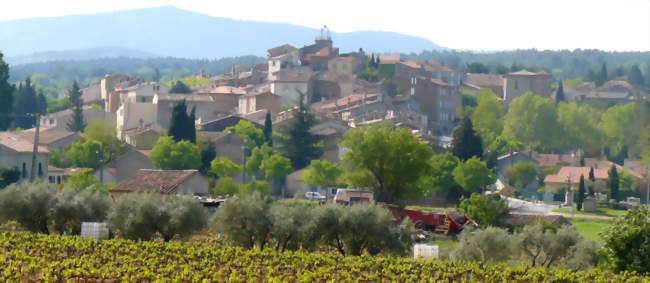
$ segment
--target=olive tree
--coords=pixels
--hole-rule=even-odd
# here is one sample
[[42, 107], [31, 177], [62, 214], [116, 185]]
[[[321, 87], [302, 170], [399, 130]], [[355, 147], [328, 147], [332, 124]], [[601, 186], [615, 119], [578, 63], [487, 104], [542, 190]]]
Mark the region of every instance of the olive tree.
[[249, 248], [257, 246], [262, 249], [267, 244], [270, 231], [270, 221], [268, 217], [269, 203], [259, 194], [254, 193], [247, 196], [229, 199], [220, 206], [215, 216], [216, 231], [222, 234], [231, 242], [237, 245]]
[[364, 251], [373, 254], [383, 251], [395, 253], [403, 253], [409, 248], [412, 241], [411, 235], [413, 225], [407, 222], [399, 226], [395, 225], [393, 216], [388, 210], [380, 206], [374, 205], [357, 204], [348, 207], [340, 220], [344, 230], [342, 240], [345, 246], [346, 254], [355, 255], [359, 255]]
[[28, 230], [33, 232], [48, 233], [48, 219], [50, 208], [56, 203], [55, 190], [50, 188], [44, 183], [23, 183], [21, 184], [13, 184], [0, 191], [0, 222], [4, 222], [12, 220], [16, 221]]
[[465, 229], [460, 236], [460, 247], [452, 253], [451, 257], [455, 259], [485, 262], [495, 262], [504, 261], [510, 259], [513, 251], [513, 237], [504, 229], [492, 227], [489, 227], [483, 230]]
[[563, 226], [556, 229], [547, 227], [540, 224], [525, 226], [522, 231], [516, 235], [518, 245], [523, 253], [523, 256], [529, 260], [531, 266], [539, 266], [548, 267], [557, 263], [571, 254], [572, 250], [582, 239], [572, 226]]
[[314, 213], [313, 204], [299, 201], [287, 200], [289, 201], [279, 201], [275, 202], [270, 206], [268, 214], [270, 222], [270, 237], [274, 244], [276, 250], [284, 251], [288, 248], [294, 250], [304, 245], [312, 247], [313, 245], [309, 232], [311, 227], [310, 226]]
[[99, 222], [105, 220], [111, 204], [109, 194], [90, 189], [78, 189], [67, 188], [55, 195], [55, 200], [51, 205], [49, 216], [51, 228], [49, 229], [61, 234], [65, 233], [74, 234], [79, 234], [81, 231], [81, 222]]
[[627, 213], [624, 217], [620, 217], [613, 221], [612, 225], [603, 233], [603, 238], [605, 242], [603, 249], [603, 253], [609, 266], [616, 271], [635, 271], [641, 273], [645, 273], [650, 272], [650, 237], [650, 210], [644, 206]]
[[158, 232], [166, 242], [176, 237], [186, 237], [199, 230], [205, 227], [207, 223], [207, 215], [201, 204], [196, 200], [187, 196], [164, 196], [157, 194], [128, 194], [118, 198], [115, 204], [110, 211], [107, 218], [110, 228], [119, 233], [123, 237], [129, 239], [137, 239], [148, 240], [153, 238]]

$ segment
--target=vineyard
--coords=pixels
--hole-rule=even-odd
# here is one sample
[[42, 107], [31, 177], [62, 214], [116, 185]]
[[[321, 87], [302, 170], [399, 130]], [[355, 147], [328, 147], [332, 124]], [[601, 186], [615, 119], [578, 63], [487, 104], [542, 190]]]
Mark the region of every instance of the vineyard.
[[645, 278], [630, 273], [616, 274], [596, 269], [584, 272], [574, 272], [569, 270], [532, 268], [445, 261], [427, 261], [393, 257], [345, 257], [332, 253], [278, 252], [267, 250], [249, 250], [217, 244], [215, 240], [206, 242], [163, 242], [145, 241], [137, 242], [119, 239], [102, 241], [69, 236], [57, 236], [26, 233], [1, 233], [0, 238], [0, 282], [33, 281], [60, 282], [223, 282], [386, 282], [437, 282], [441, 281], [490, 282], [650, 282]]

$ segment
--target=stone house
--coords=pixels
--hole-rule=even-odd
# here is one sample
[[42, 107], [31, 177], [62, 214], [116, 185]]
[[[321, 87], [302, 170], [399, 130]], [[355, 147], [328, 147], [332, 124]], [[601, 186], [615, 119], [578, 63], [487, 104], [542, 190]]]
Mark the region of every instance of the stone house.
[[[544, 182], [546, 191], [553, 192], [563, 188], [569, 188], [572, 190], [576, 190], [581, 176], [584, 176], [586, 182], [588, 181], [589, 173], [591, 169], [590, 167], [576, 167], [566, 166], [561, 168], [557, 174], [549, 175], [545, 177]], [[607, 169], [594, 169], [595, 182], [594, 187], [597, 191], [602, 191], [606, 189], [609, 177]]]
[[194, 195], [196, 194], [203, 195], [208, 193], [208, 182], [207, 178], [203, 176], [196, 170], [151, 170], [141, 169], [133, 176], [121, 182], [110, 190], [111, 195], [114, 197], [129, 193], [156, 193], [172, 195]]
[[522, 70], [523, 71], [513, 72], [505, 75], [503, 87], [504, 100], [509, 104], [511, 101], [529, 91], [537, 95], [545, 97], [551, 97], [552, 91], [550, 81], [551, 75], [545, 72], [533, 72]]
[[[279, 96], [281, 105], [284, 106], [296, 106], [300, 94], [308, 95], [309, 87], [312, 74], [311, 69], [303, 68], [295, 68], [290, 70], [281, 70], [275, 73], [276, 79], [271, 81], [270, 88], [271, 93]], [[306, 97], [307, 101], [310, 99]]]
[[273, 115], [281, 111], [280, 104], [280, 98], [278, 95], [274, 94], [269, 91], [258, 93], [250, 93], [243, 95], [239, 96], [238, 107], [238, 115], [247, 115], [258, 111], [265, 110], [269, 112]]
[[300, 50], [288, 44], [285, 44], [280, 46], [272, 48], [267, 50], [268, 74], [267, 80], [271, 81], [276, 79], [275, 73], [281, 70], [286, 69], [297, 67], [301, 65], [300, 60]]
[[120, 182], [133, 176], [141, 169], [153, 169], [154, 167], [152, 162], [149, 158], [150, 151], [146, 150], [139, 150], [133, 147], [129, 147], [125, 153], [117, 157], [109, 163], [104, 166], [113, 178], [115, 182]]
[[491, 90], [499, 99], [503, 99], [503, 89], [504, 79], [501, 75], [487, 74], [472, 74], [470, 73], [465, 75], [465, 78], [463, 82], [463, 88], [467, 89], [477, 94], [483, 89]]
[[461, 104], [461, 98], [458, 92], [458, 87], [447, 83], [439, 79], [422, 77], [418, 76], [411, 79], [411, 83], [410, 94], [417, 103], [421, 113], [427, 116], [428, 124], [429, 128], [440, 134], [445, 135], [450, 134], [454, 127], [456, 118], [456, 112]]
[[[48, 114], [41, 117], [40, 122], [41, 128], [44, 129], [59, 131], [67, 131], [67, 125], [74, 115], [71, 109], [67, 109], [65, 110]], [[93, 120], [101, 120], [109, 124], [116, 124], [116, 117], [115, 113], [106, 112], [99, 107], [95, 106], [85, 105], [82, 109], [83, 114], [85, 122], [87, 123]]]
[[34, 179], [45, 179], [48, 175], [48, 148], [38, 145], [38, 153], [36, 157], [35, 171], [32, 173], [32, 159], [34, 146], [33, 141], [27, 140], [12, 132], [0, 132], [0, 168], [15, 168], [19, 170], [21, 183], [23, 181], [29, 180], [31, 175], [34, 174]]

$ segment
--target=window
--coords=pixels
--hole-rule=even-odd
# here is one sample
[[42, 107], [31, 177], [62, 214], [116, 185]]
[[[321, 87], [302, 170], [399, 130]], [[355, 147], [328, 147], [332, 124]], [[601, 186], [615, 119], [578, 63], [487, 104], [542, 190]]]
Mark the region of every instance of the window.
[[56, 176], [56, 182], [57, 184], [61, 184], [61, 176]]
[[55, 183], [55, 177], [53, 176], [48, 176], [48, 183], [53, 184]]
[[38, 164], [38, 176], [40, 177], [44, 176], [43, 175], [42, 163], [40, 161]]
[[342, 69], [345, 70], [347, 70], [347, 64], [345, 63], [342, 64]]
[[518, 90], [518, 82], [516, 79], [514, 82], [514, 90]]

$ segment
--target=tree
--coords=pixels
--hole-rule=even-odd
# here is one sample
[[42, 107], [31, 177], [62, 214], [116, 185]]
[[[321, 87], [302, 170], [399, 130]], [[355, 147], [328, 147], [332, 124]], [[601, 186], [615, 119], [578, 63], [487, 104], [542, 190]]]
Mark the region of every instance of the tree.
[[465, 161], [473, 157], [483, 158], [483, 147], [481, 139], [474, 130], [471, 119], [469, 117], [465, 117], [462, 121], [460, 125], [455, 129], [453, 133], [452, 150], [453, 154], [458, 157], [461, 161]]
[[513, 250], [512, 239], [513, 237], [504, 229], [492, 227], [487, 227], [489, 228], [479, 230], [469, 229], [464, 229], [460, 236], [460, 245], [458, 249], [454, 251], [451, 256], [453, 259], [477, 261], [482, 262], [498, 262], [508, 260], [512, 255]]
[[178, 142], [182, 140], [186, 140], [192, 143], [196, 143], [196, 135], [195, 120], [193, 117], [195, 112], [195, 108], [192, 109], [190, 115], [187, 114], [187, 105], [184, 99], [181, 103], [177, 104], [173, 107], [172, 112], [169, 129], [168, 130], [168, 135], [173, 137], [174, 141]]
[[262, 161], [272, 155], [274, 151], [271, 147], [266, 144], [262, 145], [263, 146], [253, 148], [251, 154], [247, 160], [245, 166], [246, 171], [251, 174], [255, 174], [259, 172]]
[[508, 139], [522, 142], [532, 149], [537, 148], [546, 150], [556, 148], [561, 140], [559, 128], [561, 129], [557, 121], [557, 110], [554, 103], [550, 100], [536, 95], [531, 92], [528, 92], [523, 95], [514, 99], [511, 103], [509, 111], [505, 116], [504, 125], [504, 136]]
[[576, 207], [578, 211], [581, 211], [583, 207], [583, 203], [585, 198], [585, 192], [586, 192], [584, 175], [581, 175], [580, 177], [578, 190], [576, 200]]
[[370, 188], [374, 191], [376, 199], [389, 203], [397, 202], [410, 195], [418, 195], [422, 194], [421, 180], [429, 171], [429, 161], [432, 155], [432, 149], [413, 135], [409, 129], [397, 127], [387, 124], [355, 128], [347, 132], [341, 141], [340, 145], [348, 149], [342, 159], [348, 182], [353, 186]]
[[247, 149], [251, 150], [257, 147], [263, 146], [266, 142], [266, 138], [264, 133], [262, 129], [258, 128], [255, 124], [247, 120], [242, 119], [234, 127], [230, 127], [226, 129], [226, 130], [234, 133], [244, 140]]
[[60, 234], [71, 234], [76, 235], [80, 234], [82, 222], [101, 222], [105, 220], [111, 204], [111, 200], [108, 194], [92, 190], [81, 189], [81, 190], [67, 188], [57, 194], [54, 203], [51, 207], [49, 217], [51, 225], [50, 229]]
[[619, 153], [620, 153], [624, 146], [630, 146], [636, 143], [640, 134], [638, 128], [634, 126], [637, 118], [637, 108], [635, 103], [627, 103], [629, 104], [613, 106], [609, 108], [603, 113], [600, 126], [609, 144]]
[[336, 165], [326, 160], [312, 160], [311, 163], [310, 168], [302, 172], [302, 176], [305, 183], [311, 186], [319, 186], [327, 188], [335, 186], [340, 183], [340, 178], [343, 173], [342, 169]]
[[189, 94], [192, 93], [191, 89], [184, 83], [181, 81], [179, 80], [174, 83], [173, 84], [169, 90], [169, 93], [185, 94]]
[[487, 166], [485, 162], [476, 157], [472, 157], [455, 168], [453, 173], [454, 181], [462, 187], [464, 191], [469, 193], [474, 192], [478, 192], [487, 186], [495, 183], [496, 179], [492, 171]]
[[529, 162], [516, 162], [509, 170], [509, 176], [516, 186], [520, 188], [525, 187], [531, 183], [535, 180], [538, 174], [537, 169], [535, 165]]
[[278, 201], [271, 204], [268, 212], [268, 216], [270, 221], [270, 238], [275, 244], [275, 249], [279, 251], [283, 252], [287, 249], [295, 250], [304, 245], [311, 246], [315, 245], [310, 238], [310, 226], [313, 220], [313, 208], [303, 202]]
[[602, 86], [608, 79], [608, 75], [607, 70], [606, 63], [603, 62], [600, 70], [596, 76], [596, 81], [595, 79], [596, 86]]
[[239, 195], [242, 185], [235, 182], [232, 177], [228, 176], [224, 176], [219, 178], [211, 191], [212, 194], [219, 195], [228, 195], [230, 196]]
[[121, 236], [127, 239], [140, 240], [150, 240], [158, 233], [164, 241], [169, 241], [176, 237], [185, 238], [189, 236], [193, 233], [202, 229], [207, 226], [207, 215], [205, 210], [201, 204], [195, 199], [189, 196], [165, 196], [158, 194], [131, 194], [117, 198], [107, 217], [107, 221], [111, 230], [116, 231]]
[[171, 137], [165, 136], [158, 139], [153, 148], [150, 155], [150, 158], [156, 168], [167, 170], [199, 169], [201, 165], [200, 151], [198, 146], [186, 140], [182, 140], [179, 142], [175, 143]]
[[81, 169], [71, 174], [66, 180], [65, 183], [65, 188], [69, 188], [77, 190], [87, 189], [92, 188], [96, 191], [106, 192], [108, 191], [99, 181], [95, 176], [93, 171], [88, 169]]
[[608, 173], [609, 173], [609, 189], [610, 199], [618, 201], [620, 197], [620, 182], [617, 170], [615, 164], [614, 166], [613, 164]]
[[563, 142], [569, 149], [582, 149], [587, 152], [592, 153], [596, 153], [601, 149], [604, 136], [599, 126], [601, 115], [600, 111], [589, 105], [585, 104], [580, 105], [574, 101], [566, 103], [560, 103], [558, 107], [558, 121], [563, 130]]
[[226, 240], [234, 244], [247, 248], [252, 248], [257, 245], [261, 250], [266, 246], [270, 229], [270, 221], [268, 217], [269, 202], [258, 194], [237, 198], [232, 198], [223, 203], [218, 210], [214, 217], [215, 226], [217, 231], [225, 236]]
[[560, 80], [558, 84], [558, 87], [555, 94], [555, 103], [558, 104], [566, 100], [564, 93], [564, 89], [562, 80]]
[[508, 213], [509, 209], [507, 203], [496, 194], [492, 195], [485, 195], [474, 193], [468, 198], [461, 198], [459, 206], [459, 210], [467, 214], [481, 226], [492, 226], [498, 224], [499, 218]]
[[14, 110], [15, 120], [16, 127], [26, 129], [34, 127], [36, 122], [34, 114], [42, 114], [39, 109], [38, 104], [37, 94], [33, 84], [32, 85], [31, 80], [29, 77], [25, 79], [24, 84], [20, 84], [17, 92]]
[[588, 179], [589, 177], [590, 184], [588, 188], [588, 195], [593, 197], [594, 195], [595, 197], [595, 190], [594, 185], [596, 180], [593, 166], [590, 168]]
[[90, 139], [85, 140], [79, 140], [70, 145], [68, 149], [65, 153], [65, 157], [68, 162], [73, 166], [83, 168], [91, 168], [96, 169], [100, 167], [101, 163], [101, 151], [103, 151], [102, 144], [96, 140]]
[[529, 259], [532, 267], [539, 266], [547, 268], [554, 264], [571, 255], [572, 248], [576, 246], [582, 239], [572, 226], [565, 226], [555, 229], [550, 229], [540, 224], [528, 225], [524, 227], [522, 232], [517, 234], [516, 241], [524, 256]]
[[477, 62], [467, 63], [466, 66], [465, 70], [467, 73], [480, 74], [486, 74], [490, 73], [490, 71], [489, 67], [481, 63]]
[[398, 254], [402, 254], [409, 250], [412, 243], [412, 238], [413, 224], [409, 221], [405, 221], [399, 226], [395, 225], [393, 215], [386, 209], [378, 205], [355, 204], [346, 209], [339, 222], [343, 227], [342, 241], [345, 247], [345, 254], [357, 256], [361, 255], [364, 251], [370, 254], [376, 254], [381, 251], [385, 251]]
[[[280, 182], [280, 180], [293, 171], [293, 169], [291, 166], [291, 161], [287, 158], [279, 154], [275, 153], [261, 161], [260, 170], [265, 178], [276, 183]], [[283, 189], [280, 196], [285, 197], [284, 189]], [[280, 186], [284, 188], [284, 184]]]
[[200, 170], [202, 174], [207, 174], [210, 169], [211, 162], [215, 159], [217, 155], [214, 143], [210, 139], [203, 136], [199, 136], [197, 140], [197, 145], [199, 146], [201, 159], [201, 166]]
[[0, 101], [3, 101], [0, 104], [0, 131], [5, 131], [9, 129], [13, 120], [11, 114], [15, 113], [14, 112], [14, 92], [15, 90], [13, 85], [9, 83], [9, 69], [8, 64], [4, 61], [2, 52], [0, 52]]
[[425, 188], [430, 189], [430, 193], [440, 194], [447, 197], [456, 197], [453, 193], [457, 191], [455, 190], [459, 185], [454, 181], [453, 170], [459, 165], [460, 161], [457, 157], [450, 153], [446, 153], [444, 154], [437, 154], [433, 155], [429, 162], [430, 171], [423, 180]]
[[0, 189], [4, 188], [10, 185], [19, 181], [20, 179], [20, 170], [16, 167], [12, 168], [0, 168]]
[[304, 100], [304, 94], [301, 93], [298, 101], [298, 107], [295, 112], [293, 118], [285, 130], [287, 136], [283, 138], [283, 148], [286, 155], [291, 161], [292, 166], [297, 170], [306, 167], [312, 159], [318, 159], [322, 154], [322, 141], [320, 137], [311, 133], [310, 130], [315, 124], [316, 120], [313, 114], [309, 110]]
[[602, 235], [604, 242], [603, 252], [608, 264], [615, 272], [628, 271], [635, 271], [642, 274], [650, 272], [650, 257], [646, 256], [650, 253], [650, 245], [646, 244], [650, 242], [650, 211], [645, 205], [630, 211], [623, 217], [616, 218], [608, 228]]
[[15, 220], [28, 230], [34, 232], [45, 233], [49, 233], [48, 224], [48, 215], [51, 207], [55, 199], [55, 190], [44, 183], [22, 183], [20, 184], [14, 184], [0, 191], [0, 222], [3, 223], [10, 220]]
[[503, 129], [502, 106], [495, 94], [488, 90], [482, 90], [477, 98], [477, 105], [473, 111], [471, 117], [471, 121], [473, 121], [473, 127], [480, 137], [482, 141], [490, 141], [501, 135]]
[[107, 123], [99, 119], [91, 119], [84, 130], [83, 137], [86, 140], [91, 140], [99, 142], [104, 152], [104, 156], [105, 162], [107, 162], [118, 156], [125, 151], [125, 145], [117, 137], [115, 126]]
[[637, 86], [641, 86], [644, 85], [645, 81], [644, 82], [644, 77], [638, 65], [634, 64], [629, 70], [627, 75], [628, 79], [628, 82], [632, 84]]
[[47, 100], [44, 94], [42, 89], [39, 89], [37, 92], [37, 100], [36, 98], [37, 106], [37, 113], [42, 114], [42, 115], [47, 113], [48, 105]]
[[266, 143], [271, 147], [273, 146], [272, 134], [273, 132], [272, 125], [272, 121], [270, 112], [267, 112], [266, 114], [263, 131]]
[[72, 105], [72, 111], [73, 115], [67, 124], [67, 130], [74, 132], [82, 132], [86, 125], [84, 120], [83, 111], [83, 105], [82, 92], [77, 82], [78, 81], [74, 81], [72, 86], [68, 93], [68, 100], [70, 105]]
[[242, 167], [235, 163], [226, 157], [216, 157], [211, 163], [210, 169], [212, 173], [219, 177], [225, 177], [234, 175], [242, 171]]

